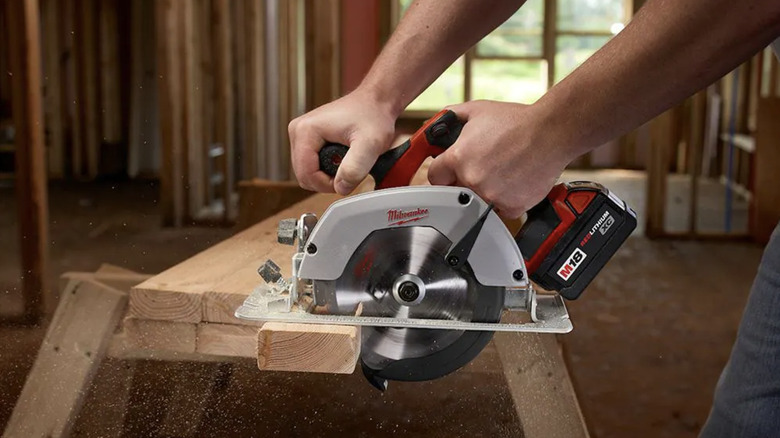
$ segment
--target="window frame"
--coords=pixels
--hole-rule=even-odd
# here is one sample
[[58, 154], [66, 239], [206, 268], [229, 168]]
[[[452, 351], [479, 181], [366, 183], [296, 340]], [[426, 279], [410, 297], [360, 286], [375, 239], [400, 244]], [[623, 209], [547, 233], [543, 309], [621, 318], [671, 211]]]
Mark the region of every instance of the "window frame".
[[[466, 102], [472, 99], [472, 61], [477, 60], [535, 61], [543, 61], [546, 65], [547, 74], [546, 89], [549, 90], [555, 83], [556, 72], [555, 59], [557, 52], [557, 38], [563, 36], [588, 37], [595, 37], [614, 36], [610, 31], [583, 31], [559, 30], [557, 26], [557, 5], [560, 0], [544, 0], [544, 13], [542, 35], [542, 52], [540, 56], [486, 56], [477, 54], [476, 45], [464, 53], [464, 98]], [[400, 0], [391, 0], [386, 39], [396, 26], [400, 18]], [[404, 110], [401, 118], [420, 119], [426, 119], [435, 114], [437, 110]], [[627, 24], [633, 15], [634, 0], [623, 0], [624, 6], [623, 24]]]

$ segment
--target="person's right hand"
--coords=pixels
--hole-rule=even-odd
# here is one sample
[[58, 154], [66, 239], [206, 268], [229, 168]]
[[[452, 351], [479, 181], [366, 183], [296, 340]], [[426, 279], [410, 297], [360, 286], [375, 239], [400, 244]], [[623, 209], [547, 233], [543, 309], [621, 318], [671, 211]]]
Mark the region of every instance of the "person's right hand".
[[[397, 116], [389, 107], [376, 100], [367, 92], [356, 90], [348, 95], [313, 110], [291, 121], [288, 127], [291, 149], [292, 165], [300, 186], [306, 189], [321, 192], [337, 192], [343, 195], [349, 194], [367, 175], [379, 155], [389, 149], [394, 135], [394, 127]], [[336, 177], [332, 178], [320, 170], [318, 152], [327, 142], [344, 144], [351, 147], [340, 164]]]

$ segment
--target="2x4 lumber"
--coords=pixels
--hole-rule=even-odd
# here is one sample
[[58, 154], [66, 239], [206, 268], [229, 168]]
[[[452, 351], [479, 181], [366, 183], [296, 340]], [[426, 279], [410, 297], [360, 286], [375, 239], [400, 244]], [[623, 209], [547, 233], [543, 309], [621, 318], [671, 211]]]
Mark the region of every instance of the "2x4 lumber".
[[184, 0], [159, 0], [155, 4], [158, 82], [162, 148], [162, 165], [160, 171], [160, 180], [161, 202], [164, 224], [178, 227], [183, 225], [184, 205], [183, 169], [181, 158], [184, 147], [182, 135], [182, 86], [179, 74], [180, 57], [176, 51], [180, 35], [177, 27], [181, 25], [178, 10]]
[[64, 119], [62, 97], [62, 77], [60, 43], [60, 9], [61, 5], [59, 0], [44, 0], [40, 2], [43, 25], [41, 34], [46, 41], [43, 45], [44, 55], [44, 82], [46, 109], [46, 126], [49, 133], [48, 164], [48, 174], [53, 178], [62, 178], [65, 173]]
[[42, 103], [41, 57], [39, 12], [37, 0], [5, 1], [10, 49], [10, 66], [13, 84], [12, 98], [15, 132], [16, 197], [18, 206], [18, 218], [22, 267], [22, 288], [24, 301], [25, 317], [30, 320], [37, 320], [40, 316], [44, 305], [43, 298], [47, 288], [45, 279], [48, 262], [48, 212], [46, 158], [43, 129], [44, 121]]
[[125, 309], [127, 297], [125, 293], [94, 281], [72, 281], [62, 292], [62, 297], [10, 420], [6, 428], [4, 437], [56, 437], [67, 436], [83, 403], [86, 391], [107, 349], [113, 332]]
[[[266, 258], [273, 258], [289, 274], [291, 256], [294, 251], [292, 247], [276, 243], [276, 228], [280, 219], [296, 217], [309, 212], [320, 213], [340, 197], [329, 194], [319, 194], [311, 197], [282, 211], [258, 224], [204, 251], [133, 288], [130, 293], [130, 312], [137, 318], [187, 322], [213, 321], [218, 322], [237, 322], [233, 314], [235, 307], [223, 305], [229, 297], [240, 304], [261, 280], [256, 271]], [[211, 295], [215, 298], [204, 300], [205, 294]]]
[[351, 326], [299, 324], [268, 322], [259, 330], [257, 337], [257, 356], [259, 369], [271, 371], [293, 371], [350, 374], [354, 371], [360, 352], [360, 328]]
[[545, 334], [500, 332], [495, 334], [494, 342], [502, 363], [505, 377], [513, 399], [518, 416], [522, 425], [524, 436], [580, 438], [587, 438], [589, 434], [575, 393], [555, 335]]
[[69, 282], [76, 280], [83, 281], [95, 280], [121, 291], [128, 291], [134, 286], [150, 278], [151, 275], [132, 272], [119, 272], [112, 269], [108, 271], [99, 270], [95, 273], [89, 272], [66, 272], [60, 277], [59, 290], [63, 290]]
[[202, 323], [197, 326], [196, 352], [209, 355], [235, 357], [256, 357], [256, 342], [259, 326], [247, 325], [221, 324], [213, 323]]

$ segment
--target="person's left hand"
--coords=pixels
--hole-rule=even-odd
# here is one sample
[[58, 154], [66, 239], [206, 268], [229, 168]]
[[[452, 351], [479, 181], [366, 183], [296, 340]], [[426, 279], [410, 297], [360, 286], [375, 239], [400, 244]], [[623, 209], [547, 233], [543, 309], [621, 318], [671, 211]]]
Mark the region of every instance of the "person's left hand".
[[565, 167], [573, 158], [570, 145], [557, 144], [549, 121], [536, 106], [490, 101], [472, 101], [449, 107], [465, 125], [457, 141], [433, 161], [429, 169], [428, 178], [433, 185], [458, 185], [470, 188], [487, 202], [492, 202], [502, 217], [516, 219], [545, 197]]

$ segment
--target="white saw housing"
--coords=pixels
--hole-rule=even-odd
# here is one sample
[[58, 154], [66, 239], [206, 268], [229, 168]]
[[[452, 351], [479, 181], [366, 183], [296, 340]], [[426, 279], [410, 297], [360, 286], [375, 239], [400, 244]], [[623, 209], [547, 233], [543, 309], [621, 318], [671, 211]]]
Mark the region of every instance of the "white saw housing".
[[[335, 280], [341, 276], [350, 258], [369, 234], [379, 229], [414, 226], [433, 227], [454, 243], [458, 242], [489, 207], [482, 199], [469, 189], [443, 186], [416, 186], [370, 192], [354, 196], [338, 201], [331, 205], [319, 220], [306, 241], [307, 250], [302, 257], [298, 273], [299, 278], [314, 280]], [[497, 286], [511, 288], [524, 288], [528, 286], [526, 267], [521, 254], [510, 233], [497, 215], [491, 210], [472, 248], [467, 260], [478, 282], [485, 286]], [[522, 276], [512, 274], [518, 270], [522, 271]]]

